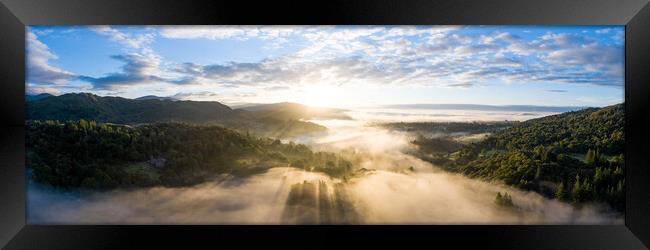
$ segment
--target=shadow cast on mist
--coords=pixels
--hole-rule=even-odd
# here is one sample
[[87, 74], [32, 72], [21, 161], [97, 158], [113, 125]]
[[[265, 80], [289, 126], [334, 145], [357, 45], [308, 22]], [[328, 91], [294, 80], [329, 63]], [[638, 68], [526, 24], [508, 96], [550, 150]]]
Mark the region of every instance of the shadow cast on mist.
[[293, 184], [286, 203], [282, 221], [289, 224], [357, 224], [361, 223], [360, 216], [358, 215], [354, 205], [348, 195], [343, 183], [336, 183], [332, 185], [328, 185], [325, 181], [320, 180], [317, 182], [306, 182]]
[[[381, 170], [360, 172], [348, 182], [342, 182], [321, 174], [290, 168], [274, 168], [265, 173], [250, 177], [235, 185], [223, 184], [228, 182], [209, 182], [190, 187], [167, 188], [163, 187], [146, 188], [128, 191], [120, 190], [84, 195], [63, 192], [31, 186], [28, 195], [28, 223], [33, 224], [621, 224], [623, 219], [618, 215], [601, 213], [596, 207], [588, 206], [577, 208], [565, 203], [547, 199], [535, 193], [522, 191], [439, 171], [426, 173], [410, 172], [399, 173]], [[498, 191], [511, 193], [516, 209], [506, 208], [495, 203], [494, 196]]]

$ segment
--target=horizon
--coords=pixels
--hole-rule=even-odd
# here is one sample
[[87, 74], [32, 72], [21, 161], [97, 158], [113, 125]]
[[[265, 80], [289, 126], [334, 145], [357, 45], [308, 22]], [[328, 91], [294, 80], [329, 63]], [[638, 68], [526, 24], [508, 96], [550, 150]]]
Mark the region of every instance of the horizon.
[[[486, 104], [464, 103], [408, 103], [382, 104], [378, 106], [362, 106], [350, 107], [348, 108], [366, 109], [370, 108], [397, 109], [421, 109], [442, 110], [442, 107], [412, 107], [415, 106], [425, 106], [429, 105], [436, 106], [471, 106], [466, 109], [458, 107], [447, 107], [451, 110], [485, 110], [485, 108], [529, 108], [568, 109], [568, 111], [561, 111], [566, 112], [591, 108], [601, 108], [609, 106], [619, 105], [624, 103], [624, 101], [620, 103], [616, 103], [604, 106], [562, 106], [542, 105], [520, 104], [508, 104], [498, 105]], [[311, 108], [339, 108], [341, 107], [327, 106], [317, 106], [298, 102], [284, 101], [265, 103], [228, 103], [217, 100], [192, 100], [174, 99], [173, 96], [164, 96], [148, 95], [132, 98], [109, 95], [100, 95], [88, 92], [73, 92], [69, 93], [64, 93], [57, 95], [48, 93], [32, 94], [26, 93], [25, 96], [36, 96], [46, 94], [44, 95], [59, 96], [69, 94], [89, 94], [101, 97], [118, 97], [133, 100], [137, 100], [144, 97], [167, 98], [171, 101], [183, 101], [206, 102], [217, 102], [228, 106], [234, 109], [244, 109], [250, 107], [261, 105], [288, 104], [296, 104], [305, 106]], [[527, 110], [509, 110], [512, 111], [529, 111]]]
[[117, 96], [131, 99], [151, 95], [182, 100], [215, 101], [230, 105], [259, 104], [290, 102], [311, 106], [346, 108], [354, 107], [417, 104], [465, 104], [498, 106], [521, 105], [560, 107], [602, 107], [624, 102], [624, 26], [306, 26], [29, 26], [27, 32], [27, 71], [26, 94], [86, 92], [102, 96]]

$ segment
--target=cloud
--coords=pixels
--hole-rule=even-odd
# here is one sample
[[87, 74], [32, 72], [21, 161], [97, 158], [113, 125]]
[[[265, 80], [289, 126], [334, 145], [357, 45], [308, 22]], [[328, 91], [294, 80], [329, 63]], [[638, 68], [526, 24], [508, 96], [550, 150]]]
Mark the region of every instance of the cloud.
[[525, 64], [526, 70], [509, 72], [505, 79], [522, 82], [537, 82], [541, 81], [559, 83], [588, 84], [614, 86], [622, 86], [623, 82], [624, 58], [622, 45], [604, 43], [586, 35], [577, 33], [546, 33], [537, 39], [526, 42], [518, 42], [508, 45], [506, 52], [521, 58], [533, 57], [533, 62]]
[[159, 68], [160, 60], [157, 56], [149, 54], [130, 54], [126, 55], [117, 55], [111, 56], [111, 58], [124, 62], [121, 72], [113, 73], [100, 77], [80, 76], [79, 79], [90, 83], [93, 85], [93, 89], [102, 90], [115, 90], [123, 87], [142, 84], [147, 84], [155, 82], [170, 82], [171, 80], [161, 77]]
[[213, 26], [211, 27], [167, 27], [162, 29], [160, 33], [163, 37], [167, 38], [184, 39], [193, 39], [202, 38], [206, 39], [217, 40], [231, 38], [237, 38], [241, 39], [247, 37], [247, 31], [243, 29], [235, 27], [226, 26], [222, 27], [217, 27]]
[[161, 70], [162, 58], [152, 50], [149, 46], [155, 39], [155, 34], [150, 32], [141, 34], [130, 34], [108, 26], [93, 26], [92, 30], [99, 34], [107, 37], [112, 41], [117, 43], [123, 46], [124, 54], [116, 55], [112, 55], [111, 58], [120, 61], [124, 63], [121, 68], [121, 72], [115, 72], [100, 77], [86, 76], [81, 76], [80, 80], [91, 83], [94, 90], [108, 90], [115, 91], [120, 89], [124, 92], [124, 88], [136, 85], [149, 84], [157, 82], [168, 82], [172, 81], [163, 76], [166, 70]]
[[595, 33], [600, 34], [606, 34], [608, 33], [613, 29], [607, 28], [605, 29], [596, 30]]
[[283, 70], [273, 72], [265, 66], [264, 62], [256, 63], [241, 63], [231, 62], [224, 64], [219, 64], [201, 65], [193, 63], [184, 63], [173, 71], [185, 75], [180, 79], [173, 82], [177, 84], [193, 84], [197, 85], [206, 84], [217, 84], [222, 86], [233, 87], [244, 85], [252, 85], [271, 81], [277, 77], [281, 77]]
[[[459, 86], [470, 86], [465, 82], [477, 77], [481, 80], [498, 80], [524, 82], [544, 81], [562, 83], [588, 83], [602, 85], [622, 85], [622, 54], [620, 47], [595, 43], [592, 39], [580, 35], [547, 33], [532, 41], [524, 41], [521, 37], [505, 32], [496, 32], [490, 36], [482, 35], [478, 36], [447, 34], [455, 29], [437, 30], [432, 37], [426, 37], [425, 41], [404, 39], [404, 35], [417, 36], [418, 29], [381, 28], [354, 28], [332, 31], [325, 29], [303, 35], [313, 43], [294, 54], [253, 63], [235, 63], [203, 66], [200, 72], [193, 73], [209, 81], [232, 86], [263, 84], [274, 84], [289, 85], [310, 82], [325, 82], [338, 85], [351, 83], [402, 84], [435, 84], [439, 82], [450, 82]], [[527, 57], [531, 55], [537, 57], [532, 64]]]
[[27, 94], [33, 95], [46, 93], [54, 95], [58, 95], [61, 93], [58, 88], [45, 86], [32, 85], [28, 85], [27, 89], [26, 90]]
[[54, 32], [54, 30], [52, 29], [33, 29], [32, 32], [37, 35], [40, 36], [46, 36]]
[[621, 86], [623, 83], [624, 57], [624, 52], [621, 47], [609, 45], [602, 45], [595, 43], [589, 44], [577, 44], [555, 50], [543, 56], [541, 60], [551, 64], [551, 68], [557, 69], [553, 73], [555, 78], [562, 79], [566, 82], [581, 83], [589, 83], [601, 85], [612, 85]]
[[225, 94], [223, 93], [218, 93], [211, 91], [199, 91], [195, 92], [179, 92], [169, 97], [179, 100], [207, 101], [217, 101], [223, 103], [234, 103], [241, 102], [243, 99], [255, 97], [258, 95], [256, 93], [248, 92], [233, 92]]
[[27, 82], [32, 84], [51, 85], [62, 85], [71, 80], [76, 78], [76, 75], [70, 72], [55, 66], [50, 65], [49, 61], [57, 59], [57, 55], [50, 51], [49, 47], [40, 41], [38, 39], [37, 35], [32, 32], [27, 32]]
[[120, 31], [109, 26], [96, 26], [92, 28], [98, 34], [106, 36], [111, 40], [119, 43], [130, 48], [138, 49], [142, 49], [153, 41], [156, 36], [152, 33], [147, 33], [138, 35], [128, 34]]
[[568, 92], [567, 90], [555, 89], [550, 89], [545, 91], [549, 92], [560, 93], [564, 93]]
[[617, 45], [623, 46], [623, 44], [625, 40], [625, 31], [623, 30], [617, 30], [612, 36], [611, 38], [615, 41]]
[[479, 41], [483, 44], [492, 44], [501, 42], [502, 43], [509, 43], [518, 42], [520, 39], [520, 37], [507, 32], [498, 32], [495, 34], [490, 36], [486, 35], [481, 35], [481, 41]]
[[467, 88], [472, 87], [475, 85], [471, 83], [457, 83], [455, 84], [449, 84], [446, 86], [451, 87], [456, 87]]
[[212, 84], [227, 87], [256, 86], [273, 86], [275, 90], [312, 83], [347, 84], [363, 81], [372, 81], [376, 83], [382, 83], [390, 81], [396, 81], [400, 74], [393, 74], [389, 71], [378, 68], [370, 62], [359, 57], [353, 57], [337, 58], [314, 62], [304, 62], [300, 60], [295, 61], [295, 58], [283, 58], [264, 60], [257, 63], [234, 63], [201, 65], [193, 63], [184, 63], [174, 71], [185, 75], [183, 78], [175, 83], [180, 84], [193, 84], [197, 85]]
[[555, 64], [560, 64], [569, 66], [580, 65], [601, 64], [608, 65], [606, 64], [622, 63], [622, 59], [621, 56], [623, 52], [619, 48], [611, 46], [600, 46], [597, 44], [587, 44], [589, 45], [584, 45], [556, 50], [547, 54], [544, 58], [548, 61]]
[[163, 63], [163, 58], [152, 50], [149, 46], [155, 39], [155, 33], [132, 34], [126, 33], [108, 26], [93, 26], [92, 29], [97, 33], [107, 37], [112, 41], [117, 43], [123, 46], [124, 54], [112, 55], [111, 58], [125, 63], [121, 67], [121, 72], [110, 73], [106, 75], [98, 77], [88, 76], [80, 76], [78, 79], [91, 83], [94, 90], [109, 90], [114, 91], [119, 90], [124, 91], [126, 88], [138, 85], [157, 83], [175, 83], [180, 80], [175, 79], [162, 67]]
[[272, 40], [290, 36], [298, 32], [299, 30], [292, 26], [165, 26], [160, 29], [160, 35], [163, 37], [173, 39], [200, 39], [219, 40], [230, 39], [245, 40], [255, 38], [266, 40]]
[[218, 94], [213, 92], [205, 91], [202, 91], [198, 92], [180, 92], [175, 94], [169, 97], [179, 100], [183, 100], [208, 101], [216, 101], [221, 96]]
[[262, 88], [265, 90], [270, 91], [272, 91], [289, 90], [290, 88], [286, 86], [271, 86], [269, 87]]
[[[92, 83], [95, 89], [105, 90], [158, 82], [172, 85], [233, 88], [252, 87], [267, 90], [299, 89], [308, 84], [353, 85], [358, 84], [411, 86], [472, 87], [483, 82], [588, 84], [614, 86], [622, 86], [624, 68], [622, 43], [614, 43], [597, 38], [593, 33], [569, 32], [559, 33], [549, 32], [536, 36], [510, 31], [506, 32], [491, 28], [486, 32], [463, 32], [467, 27], [453, 26], [418, 27], [414, 26], [321, 26], [317, 27], [275, 26], [162, 26], [144, 34], [131, 34], [119, 28], [99, 26], [93, 28], [96, 32], [123, 46], [125, 54], [112, 57], [124, 63], [120, 71], [102, 76], [82, 76], [82, 80]], [[150, 48], [151, 42], [158, 37], [173, 39], [197, 39], [246, 41], [250, 39], [262, 40], [262, 46], [269, 49], [277, 48], [279, 44], [291, 42], [294, 50], [285, 50], [278, 54], [271, 53], [266, 58], [256, 61], [234, 61], [222, 63], [200, 64], [194, 61], [180, 62], [167, 61]], [[621, 30], [613, 29], [608, 34], [620, 34]]]

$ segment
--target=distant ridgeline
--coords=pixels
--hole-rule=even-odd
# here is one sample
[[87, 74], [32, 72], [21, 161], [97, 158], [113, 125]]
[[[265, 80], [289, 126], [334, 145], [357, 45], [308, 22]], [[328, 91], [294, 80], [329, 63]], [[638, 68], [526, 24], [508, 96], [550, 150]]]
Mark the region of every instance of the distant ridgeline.
[[505, 105], [501, 106], [489, 105], [467, 104], [401, 104], [397, 105], [387, 105], [383, 107], [387, 108], [410, 109], [432, 109], [455, 110], [468, 110], [491, 111], [508, 111], [531, 112], [553, 112], [551, 113], [563, 112], [576, 111], [582, 109], [586, 107], [566, 106], [545, 106], [523, 105]]
[[332, 109], [328, 110], [310, 109], [304, 105], [286, 103], [259, 105], [245, 109], [234, 109], [215, 101], [180, 101], [165, 97], [147, 96], [135, 99], [130, 99], [119, 97], [103, 97], [88, 93], [74, 93], [55, 96], [44, 94], [33, 96], [27, 96], [26, 120], [40, 120], [77, 121], [81, 119], [110, 123], [134, 125], [147, 123], [168, 122], [177, 122], [199, 124], [215, 124], [220, 125], [243, 132], [249, 132], [259, 136], [278, 138], [287, 138], [312, 133], [326, 131], [325, 127], [304, 120], [324, 115], [333, 115], [338, 114], [340, 110]]
[[[620, 104], [602, 108], [591, 108], [509, 124], [509, 128], [493, 129], [494, 124], [487, 125], [494, 132], [484, 140], [459, 145], [442, 138], [425, 139], [421, 138], [414, 141], [420, 150], [414, 153], [421, 158], [451, 171], [462, 173], [471, 177], [503, 181], [507, 184], [524, 189], [538, 192], [546, 196], [580, 204], [592, 201], [601, 201], [607, 203], [620, 212], [624, 212], [624, 166], [624, 104]], [[439, 143], [446, 143], [443, 148]]]

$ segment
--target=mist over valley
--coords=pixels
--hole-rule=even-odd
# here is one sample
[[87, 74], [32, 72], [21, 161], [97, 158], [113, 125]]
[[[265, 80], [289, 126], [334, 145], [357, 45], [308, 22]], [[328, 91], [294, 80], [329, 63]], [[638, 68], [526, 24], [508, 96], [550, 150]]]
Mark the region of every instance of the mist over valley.
[[[506, 130], [528, 120], [557, 114], [546, 110], [538, 112], [511, 110], [479, 110], [390, 108], [390, 112], [378, 112], [383, 108], [338, 109], [312, 108], [298, 104], [281, 103], [249, 107], [243, 110], [273, 117], [284, 124], [293, 121], [324, 128], [315, 131], [285, 127], [262, 126], [256, 130], [235, 122], [209, 122], [191, 127], [167, 128], [168, 133], [180, 129], [188, 131], [216, 126], [234, 130], [233, 138], [273, 137], [281, 140], [282, 147], [275, 142], [253, 139], [253, 150], [241, 149], [242, 156], [235, 159], [212, 160], [200, 155], [205, 164], [235, 164], [231, 167], [204, 166], [200, 161], [191, 173], [181, 171], [171, 175], [166, 171], [172, 159], [166, 157], [167, 165], [156, 168], [148, 164], [128, 164], [125, 170], [132, 182], [109, 182], [92, 186], [88, 178], [97, 182], [97, 176], [82, 178], [77, 182], [64, 183], [53, 177], [30, 180], [28, 196], [28, 221], [33, 224], [320, 224], [621, 224], [623, 216], [603, 201], [582, 201], [577, 203], [548, 196], [534, 188], [520, 188], [502, 179], [468, 175], [450, 169], [449, 165], [438, 164], [440, 158], [450, 161], [468, 147], [484, 141], [494, 133]], [[312, 153], [292, 153], [299, 144], [306, 145]], [[168, 153], [153, 150], [145, 158], [165, 157]], [[137, 101], [164, 103], [179, 101], [145, 98]], [[509, 201], [503, 204], [497, 196], [507, 195]], [[256, 149], [258, 142], [264, 149]], [[260, 124], [270, 121], [259, 119]], [[90, 120], [94, 117], [77, 117]]]

